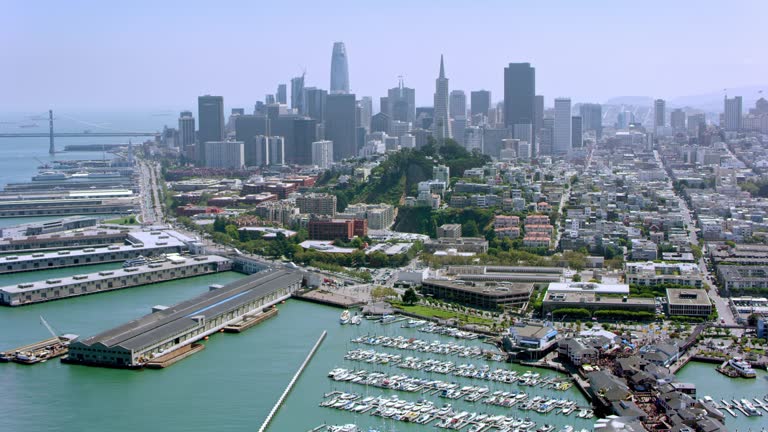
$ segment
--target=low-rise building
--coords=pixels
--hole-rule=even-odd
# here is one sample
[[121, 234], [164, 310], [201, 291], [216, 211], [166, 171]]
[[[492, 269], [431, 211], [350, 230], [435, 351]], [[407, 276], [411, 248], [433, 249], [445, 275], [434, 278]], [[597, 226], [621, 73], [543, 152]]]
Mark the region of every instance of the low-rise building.
[[458, 252], [479, 253], [486, 253], [488, 249], [488, 241], [483, 238], [475, 237], [461, 237], [459, 238], [447, 238], [429, 239], [424, 243], [424, 247], [427, 252], [433, 253], [437, 251], [443, 251], [454, 250]]
[[437, 238], [439, 239], [446, 238], [457, 239], [461, 237], [462, 233], [462, 229], [461, 224], [445, 224], [437, 228]]
[[364, 238], [367, 234], [367, 221], [363, 220], [345, 220], [326, 218], [311, 218], [308, 225], [309, 237], [312, 240], [333, 240], [338, 239], [349, 240], [356, 236]]
[[453, 301], [481, 308], [496, 310], [500, 307], [507, 306], [521, 306], [529, 300], [533, 287], [533, 283], [502, 283], [431, 279], [427, 279], [422, 282], [421, 292], [425, 295], [449, 301]]
[[509, 328], [509, 334], [515, 345], [526, 348], [530, 348], [540, 350], [544, 350], [555, 343], [558, 332], [550, 323], [542, 322], [530, 322], [521, 322], [514, 325]]
[[703, 286], [703, 281], [699, 267], [695, 264], [691, 263], [662, 263], [646, 262], [644, 263], [627, 263], [625, 267], [627, 283], [631, 285], [648, 286], [671, 285], [681, 285], [699, 288]]
[[669, 315], [676, 316], [708, 317], [712, 312], [712, 305], [706, 291], [702, 289], [667, 289], [667, 306]]
[[547, 292], [543, 301], [542, 310], [545, 315], [560, 309], [584, 309], [588, 311], [607, 310], [614, 310], [655, 313], [655, 303], [654, 299], [646, 298], [630, 298], [627, 296], [610, 296], [600, 295], [594, 292]]

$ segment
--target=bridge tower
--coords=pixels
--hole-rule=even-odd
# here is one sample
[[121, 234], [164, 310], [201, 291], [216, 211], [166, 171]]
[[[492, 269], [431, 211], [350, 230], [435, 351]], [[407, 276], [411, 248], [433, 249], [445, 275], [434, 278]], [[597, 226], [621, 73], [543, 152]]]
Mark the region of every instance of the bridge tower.
[[53, 115], [52, 110], [49, 110], [49, 154], [53, 155], [55, 154], [54, 137], [53, 119]]

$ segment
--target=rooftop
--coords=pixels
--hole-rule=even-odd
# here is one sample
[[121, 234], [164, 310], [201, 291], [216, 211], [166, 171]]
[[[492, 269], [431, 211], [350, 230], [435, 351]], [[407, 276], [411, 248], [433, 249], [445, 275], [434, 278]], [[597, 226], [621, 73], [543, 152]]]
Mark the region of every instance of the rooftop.
[[667, 299], [669, 304], [680, 305], [710, 305], [710, 300], [705, 290], [701, 289], [667, 289]]

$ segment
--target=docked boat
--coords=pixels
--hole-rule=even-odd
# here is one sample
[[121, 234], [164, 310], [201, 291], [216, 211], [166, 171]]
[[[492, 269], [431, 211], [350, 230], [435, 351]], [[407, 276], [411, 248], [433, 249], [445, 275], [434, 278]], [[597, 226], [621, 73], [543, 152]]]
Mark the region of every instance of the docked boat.
[[350, 324], [356, 325], [360, 325], [362, 321], [362, 316], [358, 314], [355, 314], [350, 320]]
[[148, 264], [148, 260], [144, 256], [140, 255], [138, 257], [126, 260], [121, 267], [126, 268], [136, 267]]
[[396, 316], [394, 315], [385, 315], [381, 318], [381, 322], [384, 323], [388, 323], [392, 322], [396, 320]]
[[756, 372], [747, 361], [739, 357], [734, 357], [728, 361], [729, 366], [730, 366], [739, 373], [742, 377], [749, 378], [756, 378]]
[[340, 318], [340, 323], [341, 325], [345, 325], [349, 323], [351, 318], [349, 310], [345, 310], [341, 313]]

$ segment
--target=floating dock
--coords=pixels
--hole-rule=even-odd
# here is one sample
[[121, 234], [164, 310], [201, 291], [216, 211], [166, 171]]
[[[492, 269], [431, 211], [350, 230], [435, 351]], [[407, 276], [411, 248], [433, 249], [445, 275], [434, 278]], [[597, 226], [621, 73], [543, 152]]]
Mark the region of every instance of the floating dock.
[[109, 291], [180, 279], [231, 270], [233, 264], [229, 259], [214, 255], [188, 257], [171, 257], [161, 262], [151, 262], [146, 265], [72, 276], [19, 284], [10, 286], [0, 287], [0, 304], [8, 306], [20, 306]]
[[42, 253], [35, 253], [28, 255], [12, 255], [0, 257], [0, 274], [79, 266], [113, 262], [120, 262], [140, 256], [150, 256], [168, 253], [179, 253], [193, 240], [176, 231], [168, 230], [161, 231], [133, 231], [128, 234], [125, 240], [127, 244], [93, 248], [89, 248]]
[[61, 337], [52, 337], [48, 339], [8, 350], [0, 353], [0, 362], [14, 362], [29, 365], [41, 362], [67, 354], [68, 350], [68, 344], [73, 340], [77, 339], [77, 335], [65, 335]]
[[279, 310], [274, 306], [262, 312], [251, 315], [246, 315], [239, 321], [224, 327], [224, 332], [229, 333], [240, 333], [264, 321], [277, 315]]

